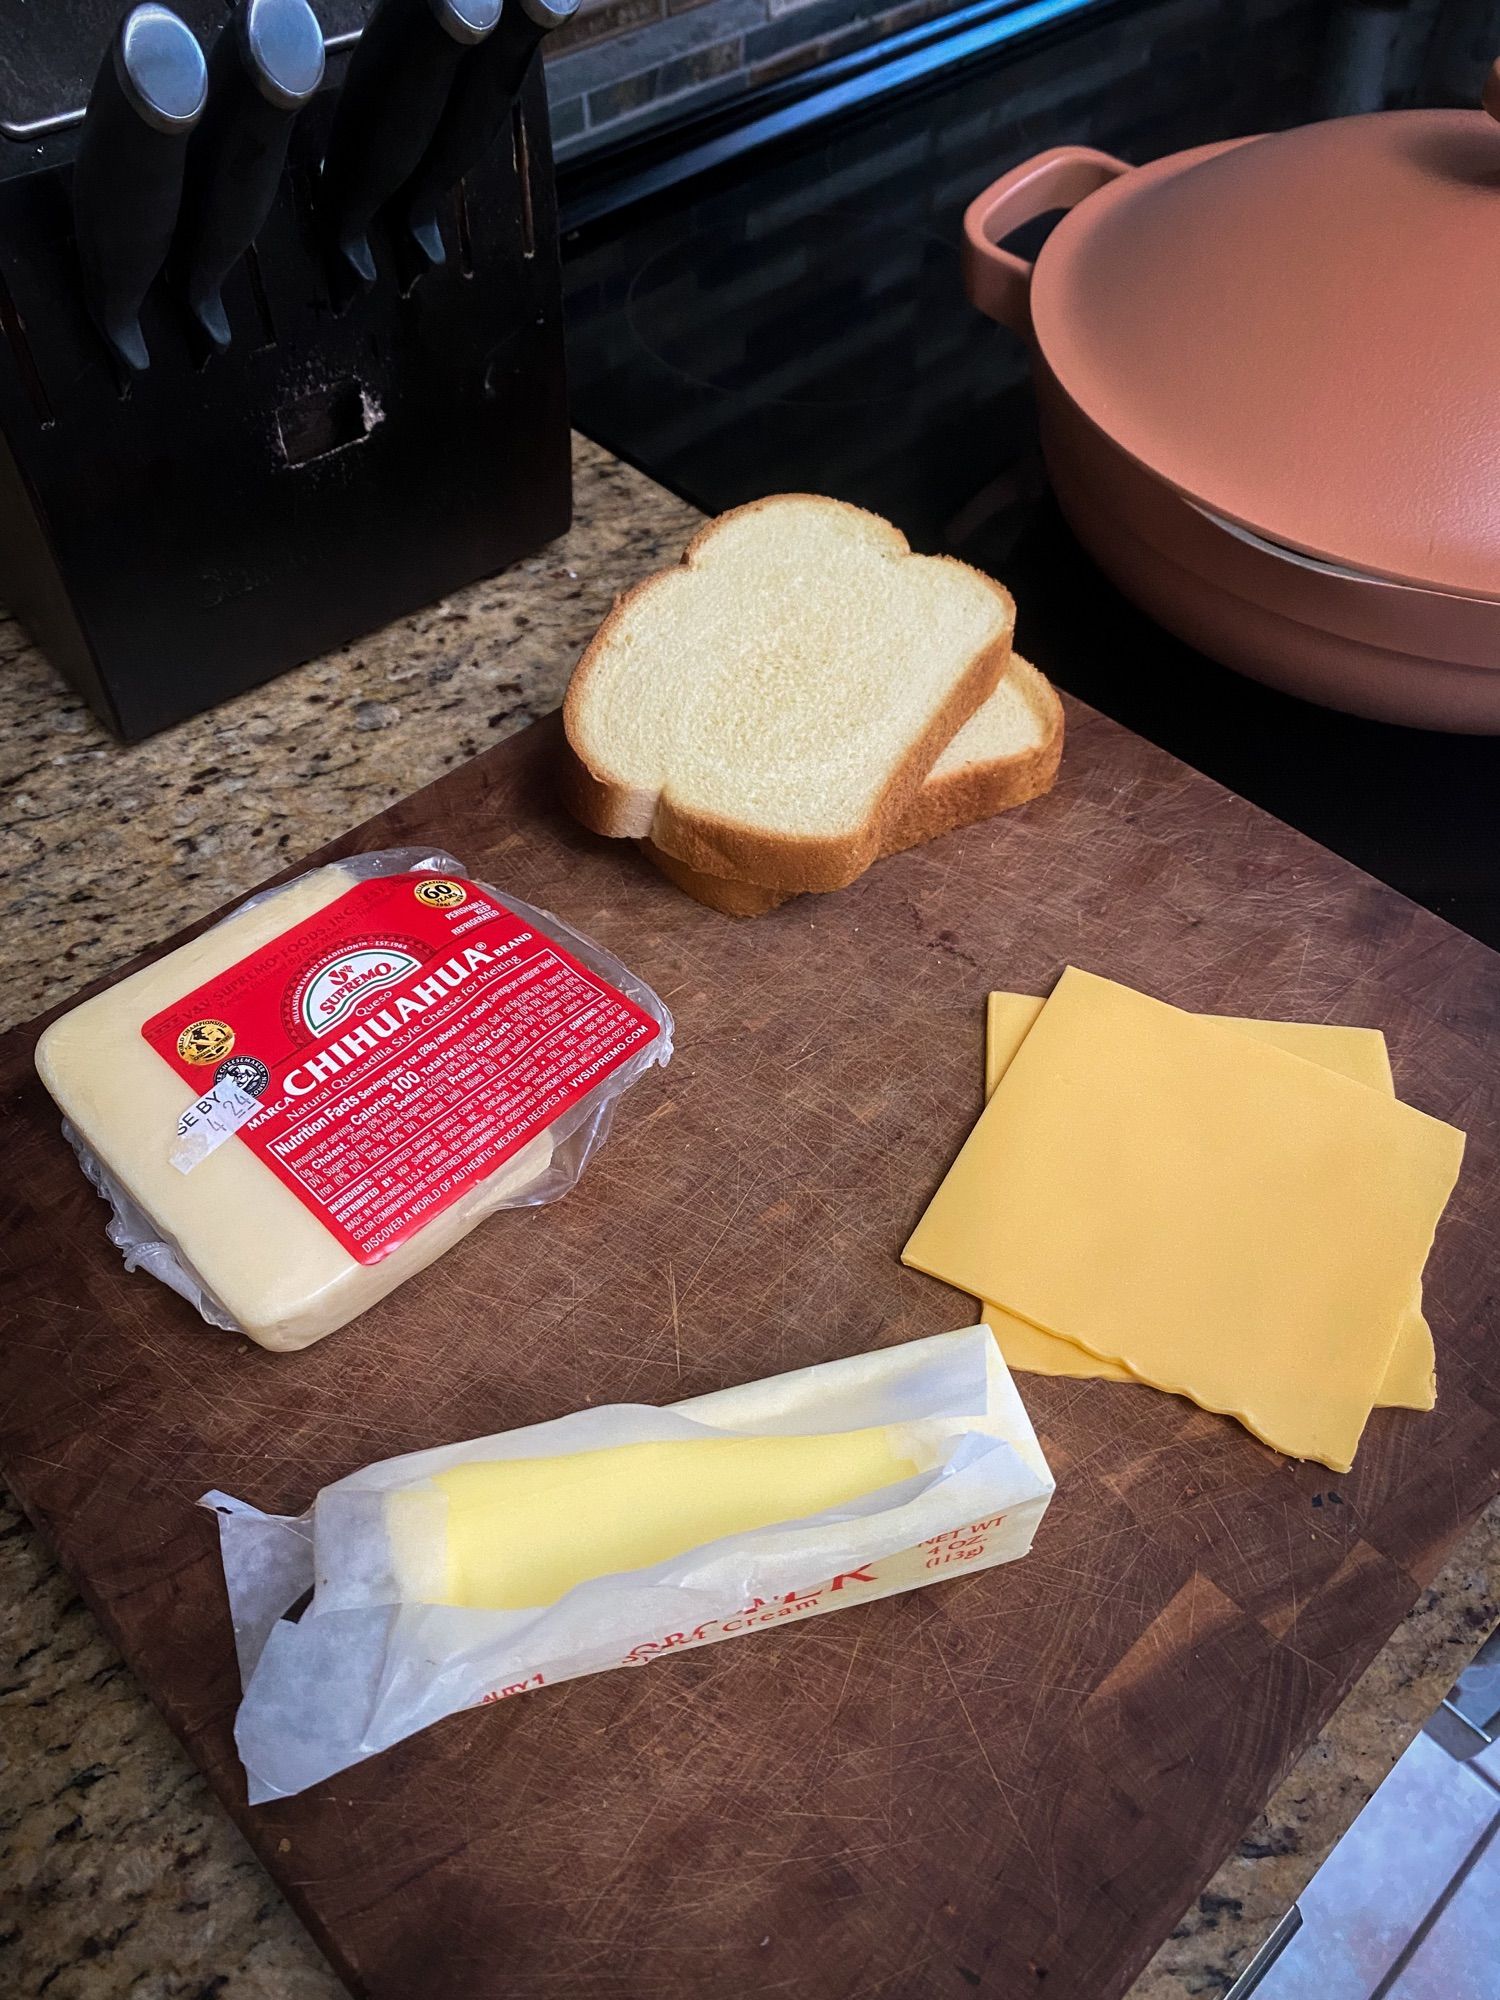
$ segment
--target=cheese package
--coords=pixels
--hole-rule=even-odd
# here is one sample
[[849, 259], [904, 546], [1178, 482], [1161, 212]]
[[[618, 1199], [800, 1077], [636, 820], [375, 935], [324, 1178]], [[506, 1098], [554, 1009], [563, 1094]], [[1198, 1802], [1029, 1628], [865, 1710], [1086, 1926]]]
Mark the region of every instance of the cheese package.
[[1229, 1027], [1069, 967], [1029, 1033], [903, 1252], [905, 1261], [1207, 1408], [1233, 1415], [1273, 1448], [1346, 1471], [1386, 1372], [1462, 1156], [1463, 1134], [1401, 1102]]
[[[1396, 1094], [1385, 1038], [1378, 1029], [1334, 1024], [1266, 1021], [1243, 1017], [1209, 1016], [1221, 1024], [1319, 1064], [1390, 1097]], [[981, 1301], [981, 1315], [994, 1331], [1010, 1368], [1070, 1378], [1134, 1382], [1138, 1379], [1122, 1364], [1093, 1355], [1073, 1342], [1035, 1326], [992, 1302]], [[1434, 1343], [1421, 1308], [1420, 1282], [1398, 1329], [1396, 1344], [1377, 1395], [1377, 1406], [1431, 1410], [1436, 1396]], [[987, 1002], [984, 1089], [987, 1102], [1046, 1004], [1041, 998], [1006, 992], [992, 992]]]
[[201, 1503], [216, 1510], [244, 1693], [235, 1731], [252, 1803], [295, 1793], [454, 1712], [609, 1668], [631, 1666], [1000, 1564], [1025, 1554], [1054, 1489], [1050, 1470], [990, 1332], [978, 1326], [692, 1398], [666, 1408], [622, 1404], [374, 1464], [322, 1489], [304, 1516], [272, 1517], [216, 1491]]
[[556, 918], [476, 881], [448, 854], [396, 849], [326, 865], [254, 898], [202, 935], [64, 1014], [42, 1034], [35, 1061], [86, 1172], [114, 1210], [108, 1233], [127, 1257], [188, 1297], [205, 1319], [275, 1349], [299, 1349], [344, 1325], [442, 1254], [494, 1210], [547, 1203], [568, 1191], [607, 1134], [615, 1100], [649, 1068], [670, 1059], [673, 1021], [657, 995], [615, 959]]

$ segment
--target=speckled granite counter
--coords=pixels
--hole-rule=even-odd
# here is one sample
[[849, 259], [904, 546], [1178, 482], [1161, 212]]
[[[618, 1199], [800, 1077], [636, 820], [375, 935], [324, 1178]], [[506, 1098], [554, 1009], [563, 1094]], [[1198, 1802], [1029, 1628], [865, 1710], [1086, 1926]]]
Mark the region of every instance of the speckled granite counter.
[[[0, 614], [0, 1000], [6, 1023], [26, 1017], [557, 704], [575, 657], [618, 589], [677, 554], [698, 517], [648, 481], [580, 441], [574, 530], [536, 558], [143, 745], [116, 746]], [[0, 1992], [60, 2000], [332, 2000], [343, 1991], [29, 1528], [10, 1507], [0, 1516]], [[1136, 2000], [1222, 1994], [1500, 1615], [1500, 1505], [1459, 1550], [1137, 1985]]]

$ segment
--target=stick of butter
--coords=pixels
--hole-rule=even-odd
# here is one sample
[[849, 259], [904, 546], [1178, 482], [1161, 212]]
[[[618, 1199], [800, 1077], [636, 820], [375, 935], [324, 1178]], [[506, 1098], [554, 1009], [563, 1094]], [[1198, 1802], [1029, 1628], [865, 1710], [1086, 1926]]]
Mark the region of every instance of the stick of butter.
[[802, 1370], [662, 1408], [620, 1405], [372, 1465], [322, 1490], [304, 1517], [275, 1517], [213, 1492], [245, 1692], [236, 1732], [253, 1802], [293, 1793], [459, 1709], [589, 1673], [657, 1658], [993, 1566], [1025, 1554], [1053, 1491], [1052, 1477], [999, 1350], [986, 1328], [977, 1327]]
[[429, 1493], [396, 1492], [387, 1499], [386, 1518], [405, 1601], [516, 1611], [551, 1606], [578, 1584], [619, 1571], [642, 1570], [715, 1540], [810, 1516], [917, 1476], [918, 1464], [898, 1427], [883, 1426], [840, 1433], [787, 1437], [674, 1438], [541, 1458], [469, 1461], [431, 1475], [441, 1510], [431, 1508]]
[[111, 1234], [128, 1255], [195, 1301], [204, 1317], [275, 1349], [298, 1349], [339, 1328], [433, 1261], [496, 1209], [553, 1200], [571, 1186], [606, 1129], [613, 1098], [671, 1051], [671, 1018], [652, 991], [566, 926], [467, 878], [451, 857], [397, 851], [319, 868], [248, 904], [215, 927], [58, 1018], [39, 1040], [36, 1063], [91, 1177], [116, 1209]]

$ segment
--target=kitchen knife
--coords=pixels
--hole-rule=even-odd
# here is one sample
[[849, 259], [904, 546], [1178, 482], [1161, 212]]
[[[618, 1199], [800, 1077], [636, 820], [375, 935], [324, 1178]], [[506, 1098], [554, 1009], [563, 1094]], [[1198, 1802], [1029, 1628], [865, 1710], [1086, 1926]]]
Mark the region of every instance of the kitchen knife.
[[195, 36], [177, 16], [152, 0], [129, 10], [117, 29], [90, 92], [74, 169], [72, 202], [86, 306], [111, 350], [125, 370], [137, 373], [148, 369], [150, 357], [139, 322], [140, 308], [168, 253], [177, 220], [189, 137], [203, 110], [207, 85], [205, 58]]
[[500, 17], [500, 0], [380, 0], [354, 50], [336, 110], [323, 170], [321, 200], [322, 214], [337, 258], [363, 285], [373, 283], [377, 271], [367, 232], [377, 212], [412, 174], [436, 130], [462, 54], [485, 40]]
[[414, 176], [398, 197], [404, 221], [429, 264], [441, 265], [446, 254], [437, 213], [440, 202], [483, 158], [497, 138], [518, 95], [533, 53], [545, 35], [575, 14], [580, 0], [505, 0], [500, 26], [481, 47], [462, 60], [437, 130]]
[[191, 313], [217, 349], [227, 349], [232, 336], [221, 295], [222, 283], [261, 230], [277, 193], [296, 116], [322, 84], [325, 57], [322, 30], [306, 0], [242, 0], [214, 43], [208, 64], [208, 104], [188, 147], [183, 213], [176, 244], [176, 263]]

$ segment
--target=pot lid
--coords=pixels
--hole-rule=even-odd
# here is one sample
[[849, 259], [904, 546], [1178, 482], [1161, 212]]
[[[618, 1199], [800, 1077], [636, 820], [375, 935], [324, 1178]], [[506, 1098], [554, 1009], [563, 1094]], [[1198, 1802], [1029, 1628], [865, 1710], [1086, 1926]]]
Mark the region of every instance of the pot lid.
[[1363, 115], [1171, 157], [1123, 175], [1061, 220], [1038, 258], [1030, 300], [1036, 336], [1047, 363], [1073, 401], [1123, 449], [1189, 497], [1270, 541], [1367, 573], [1461, 594], [1500, 598], [1500, 126], [1477, 110]]

